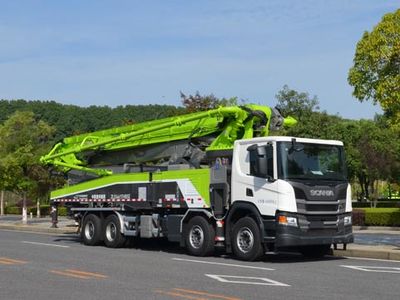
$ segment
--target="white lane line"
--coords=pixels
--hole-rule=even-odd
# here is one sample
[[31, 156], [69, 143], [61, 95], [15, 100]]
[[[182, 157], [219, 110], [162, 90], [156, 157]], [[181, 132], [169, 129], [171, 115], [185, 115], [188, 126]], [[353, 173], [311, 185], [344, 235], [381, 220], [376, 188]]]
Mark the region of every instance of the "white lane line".
[[206, 274], [204, 275], [208, 277], [224, 283], [246, 284], [251, 285], [260, 285], [275, 286], [279, 286], [290, 287], [290, 285], [270, 279], [266, 278], [258, 277], [238, 276], [224, 275]]
[[70, 248], [70, 246], [60, 245], [56, 244], [52, 244], [36, 242], [25, 241], [21, 241], [21, 243], [37, 245], [46, 246], [56, 247], [63, 248]]
[[223, 263], [206, 261], [195, 260], [178, 258], [172, 258], [172, 260], [179, 261], [189, 262], [206, 264], [217, 265], [233, 267], [244, 268], [251, 269], [255, 269], [271, 271], [275, 270], [276, 269], [262, 267], [250, 266], [234, 264]]
[[344, 258], [354, 260], [360, 260], [377, 261], [387, 262], [396, 263], [400, 263], [400, 261], [384, 259], [368, 258], [357, 257], [353, 257], [343, 256]]
[[345, 265], [341, 265], [341, 267], [343, 267], [357, 270], [362, 271], [369, 272], [388, 273], [395, 273], [400, 274], [400, 268], [393, 267], [389, 267], [371, 266], [359, 266]]

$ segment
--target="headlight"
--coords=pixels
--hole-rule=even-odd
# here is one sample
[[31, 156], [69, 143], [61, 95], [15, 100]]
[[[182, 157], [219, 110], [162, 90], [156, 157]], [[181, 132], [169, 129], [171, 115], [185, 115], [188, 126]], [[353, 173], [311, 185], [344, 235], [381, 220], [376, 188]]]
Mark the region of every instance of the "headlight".
[[352, 223], [352, 217], [350, 216], [345, 216], [344, 219], [344, 225], [351, 225]]
[[295, 217], [290, 217], [282, 215], [281, 214], [278, 218], [278, 223], [281, 225], [283, 225], [297, 227], [297, 218]]

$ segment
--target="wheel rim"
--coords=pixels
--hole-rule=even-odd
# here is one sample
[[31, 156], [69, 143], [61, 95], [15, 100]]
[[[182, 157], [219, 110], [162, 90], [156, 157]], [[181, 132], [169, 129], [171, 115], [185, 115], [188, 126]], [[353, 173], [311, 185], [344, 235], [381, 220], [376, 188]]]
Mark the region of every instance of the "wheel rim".
[[203, 229], [198, 225], [196, 225], [192, 227], [190, 232], [189, 237], [190, 244], [193, 248], [198, 249], [203, 245], [204, 241], [204, 234]]
[[247, 253], [253, 249], [254, 243], [254, 237], [253, 233], [249, 228], [245, 227], [240, 229], [237, 235], [236, 242], [237, 246], [240, 250], [241, 252], [246, 253]]
[[86, 224], [85, 229], [85, 236], [87, 240], [89, 240], [93, 239], [95, 232], [95, 227], [93, 222], [92, 221], [88, 221]]
[[115, 223], [111, 222], [107, 225], [106, 230], [106, 236], [107, 240], [112, 242], [113, 241], [116, 239], [117, 229]]

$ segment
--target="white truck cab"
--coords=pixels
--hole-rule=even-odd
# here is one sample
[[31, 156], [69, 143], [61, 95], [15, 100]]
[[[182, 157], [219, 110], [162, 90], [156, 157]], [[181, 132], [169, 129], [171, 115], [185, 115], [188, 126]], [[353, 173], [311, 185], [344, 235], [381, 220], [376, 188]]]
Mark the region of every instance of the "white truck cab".
[[235, 141], [232, 163], [231, 205], [252, 205], [258, 214], [263, 231], [264, 242], [269, 243], [276, 249], [287, 247], [302, 247], [307, 250], [311, 247], [313, 252], [325, 251], [328, 246], [339, 243], [347, 244], [353, 241], [351, 223], [351, 189], [347, 179], [343, 143], [339, 141], [271, 136], [267, 137]]

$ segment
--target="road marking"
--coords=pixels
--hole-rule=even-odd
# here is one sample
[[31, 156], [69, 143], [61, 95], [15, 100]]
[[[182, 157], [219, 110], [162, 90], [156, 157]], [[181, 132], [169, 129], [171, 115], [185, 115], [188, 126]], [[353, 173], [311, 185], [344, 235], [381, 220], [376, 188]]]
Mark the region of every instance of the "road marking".
[[241, 300], [240, 298], [236, 298], [222, 295], [214, 294], [209, 293], [205, 292], [198, 291], [185, 289], [177, 288], [172, 289], [174, 290], [184, 292], [191, 294], [200, 295], [214, 298], [218, 299], [231, 300]]
[[400, 274], [400, 268], [393, 267], [389, 267], [371, 266], [357, 266], [345, 265], [341, 265], [341, 267], [343, 267], [357, 270], [362, 271], [368, 272], [387, 273], [396, 273]]
[[90, 276], [100, 278], [108, 278], [108, 276], [98, 273], [88, 272], [72, 269], [66, 269], [65, 271], [76, 274], [86, 276]]
[[39, 245], [43, 246], [47, 246], [63, 248], [70, 248], [70, 246], [54, 244], [43, 243], [37, 242], [25, 241], [21, 241], [21, 243], [28, 244]]
[[167, 291], [161, 290], [155, 290], [156, 293], [172, 296], [180, 298], [199, 300], [208, 300], [212, 299], [219, 300], [242, 300], [239, 298], [226, 296], [217, 294], [213, 294], [206, 292], [199, 291], [186, 289], [177, 288], [173, 288], [173, 289]]
[[224, 283], [233, 283], [238, 284], [236, 283], [242, 284], [257, 285], [276, 286], [280, 286], [289, 287], [290, 285], [273, 280], [267, 278], [257, 277], [237, 276], [225, 275], [205, 274], [205, 276], [206, 276]]
[[24, 264], [28, 262], [26, 261], [13, 259], [5, 257], [0, 257], [0, 264], [9, 265], [20, 264]]
[[61, 275], [69, 277], [84, 279], [88, 279], [91, 277], [85, 276], [83, 276], [79, 275], [66, 272], [54, 270], [50, 270], [50, 273], [57, 274], [57, 275]]
[[179, 261], [189, 262], [206, 264], [219, 265], [223, 266], [236, 267], [242, 268], [255, 269], [271, 271], [275, 270], [276, 269], [262, 267], [250, 266], [236, 264], [232, 264], [215, 262], [206, 261], [196, 260], [187, 259], [177, 258], [172, 258], [172, 260]]
[[355, 257], [354, 257], [342, 256], [347, 259], [357, 260], [361, 260], [378, 261], [387, 262], [396, 263], [400, 263], [400, 261], [384, 259], [369, 258]]
[[160, 294], [172, 296], [180, 298], [195, 300], [207, 300], [204, 298], [200, 298], [191, 296], [169, 291], [155, 290], [155, 292]]
[[63, 270], [51, 270], [48, 272], [55, 274], [70, 277], [82, 279], [101, 279], [108, 278], [108, 276], [102, 274], [89, 272], [82, 271], [78, 270], [70, 269], [67, 269]]

